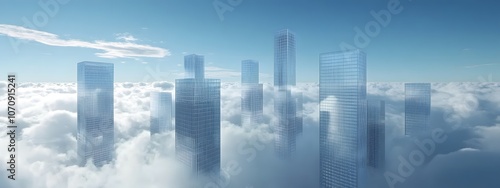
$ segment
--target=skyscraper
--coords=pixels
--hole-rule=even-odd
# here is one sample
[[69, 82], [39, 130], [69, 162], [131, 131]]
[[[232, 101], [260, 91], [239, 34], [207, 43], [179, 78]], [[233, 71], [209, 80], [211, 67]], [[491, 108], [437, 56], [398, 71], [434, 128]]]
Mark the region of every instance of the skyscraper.
[[252, 60], [243, 60], [241, 66], [241, 76], [242, 74], [241, 83], [242, 88], [241, 93], [241, 103], [242, 125], [244, 126], [255, 125], [261, 123], [263, 115], [263, 85], [259, 83], [259, 62]]
[[99, 167], [112, 161], [114, 150], [114, 103], [114, 64], [108, 63], [86, 62], [80, 62], [77, 66], [77, 122], [77, 153], [80, 166], [84, 166], [89, 159], [92, 159], [94, 165]]
[[291, 89], [296, 85], [295, 70], [295, 35], [286, 29], [276, 32], [274, 40], [274, 93], [274, 104], [275, 120], [274, 124], [275, 130], [275, 150], [278, 157], [282, 159], [287, 159], [292, 157], [296, 147], [296, 136], [297, 136], [295, 123], [296, 117], [296, 106], [295, 99], [292, 98]]
[[150, 103], [150, 132], [151, 136], [155, 134], [162, 133], [168, 131], [173, 130], [172, 121], [172, 96], [170, 92], [151, 92], [150, 95], [151, 98]]
[[259, 62], [254, 60], [243, 60], [241, 63], [241, 83], [246, 84], [258, 84], [259, 82]]
[[303, 96], [302, 92], [296, 92], [294, 95], [295, 102], [296, 106], [296, 117], [295, 121], [296, 129], [296, 133], [297, 135], [301, 135], [303, 131]]
[[366, 184], [366, 163], [367, 149], [366, 144], [367, 140], [366, 115], [366, 57], [365, 53], [359, 50], [352, 50], [352, 51], [324, 53], [320, 55], [320, 68], [319, 66], [320, 78], [319, 92], [320, 102], [320, 187], [364, 188]]
[[[175, 95], [175, 140], [176, 155], [177, 159], [189, 167], [192, 171], [198, 175], [203, 174], [218, 174], [220, 170], [220, 80], [216, 79], [201, 79], [199, 76], [203, 77], [203, 73], [197, 73], [194, 77], [176, 80]], [[203, 62], [194, 65], [194, 70], [202, 70]], [[184, 63], [188, 64], [191, 62], [187, 61]]]
[[274, 39], [274, 85], [276, 89], [283, 90], [290, 89], [290, 86], [296, 86], [296, 72], [295, 68], [296, 64], [295, 38], [295, 34], [289, 30], [285, 29], [277, 32]]
[[368, 158], [367, 160], [368, 166], [372, 167], [376, 169], [385, 169], [385, 102], [377, 100], [368, 100], [367, 107], [367, 112], [368, 146]]
[[204, 56], [195, 54], [190, 54], [192, 55], [186, 55], [184, 58], [185, 78], [195, 78], [199, 80], [203, 80], [204, 78]]
[[427, 133], [429, 125], [430, 114], [431, 96], [431, 85], [428, 83], [406, 83], [405, 86], [405, 135], [412, 136], [420, 136]]

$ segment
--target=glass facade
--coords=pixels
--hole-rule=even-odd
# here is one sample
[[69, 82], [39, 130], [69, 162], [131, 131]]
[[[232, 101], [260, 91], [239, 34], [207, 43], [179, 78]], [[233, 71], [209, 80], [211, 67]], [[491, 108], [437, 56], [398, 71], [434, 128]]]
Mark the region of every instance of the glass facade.
[[241, 83], [244, 84], [258, 84], [259, 82], [259, 62], [254, 60], [243, 60], [241, 66]]
[[274, 40], [274, 107], [275, 117], [274, 124], [275, 132], [274, 130], [275, 138], [275, 150], [278, 157], [282, 159], [290, 159], [295, 151], [296, 143], [296, 136], [297, 136], [295, 123], [296, 117], [296, 102], [294, 98], [292, 98], [291, 89], [296, 85], [295, 70], [295, 35], [287, 29], [276, 32]]
[[296, 107], [296, 117], [295, 121], [296, 129], [295, 131], [297, 135], [301, 135], [303, 130], [303, 96], [302, 92], [296, 92], [295, 94], [294, 92], [294, 96]]
[[175, 140], [176, 158], [191, 169], [195, 174], [200, 175], [219, 174], [220, 170], [221, 151], [220, 144], [220, 80], [214, 79], [187, 78], [176, 80], [175, 95]]
[[367, 174], [366, 169], [367, 144], [366, 95], [366, 56], [361, 50], [355, 50], [351, 51], [324, 53], [320, 55], [320, 65], [319, 69], [320, 75], [319, 95], [320, 99], [320, 187], [333, 187], [352, 188], [365, 187]]
[[184, 64], [185, 74], [185, 78], [195, 78], [199, 80], [205, 79], [204, 78], [204, 56], [200, 55], [193, 54], [189, 55], [186, 55], [184, 58]]
[[151, 98], [150, 103], [150, 132], [151, 136], [155, 134], [162, 133], [173, 130], [172, 119], [172, 96], [170, 92], [151, 92], [150, 95]]
[[77, 153], [80, 166], [84, 166], [89, 159], [92, 159], [94, 165], [99, 167], [112, 161], [114, 150], [114, 73], [114, 64], [108, 63], [86, 62], [80, 62], [77, 66], [77, 144]]
[[274, 128], [275, 146], [275, 150], [278, 158], [283, 159], [290, 159], [295, 152], [296, 146], [296, 136], [297, 136], [295, 123], [296, 117], [296, 105], [291, 95], [291, 90], [279, 90], [275, 91], [274, 98], [274, 109], [276, 117]]
[[262, 123], [263, 115], [263, 84], [242, 84], [241, 103], [241, 110], [242, 126], [250, 126]]
[[242, 61], [241, 70], [242, 77], [241, 80], [242, 81], [241, 88], [241, 112], [242, 122], [241, 120], [243, 126], [249, 126], [258, 124], [262, 122], [263, 114], [263, 85], [259, 83], [259, 64], [257, 61], [249, 60]]
[[367, 104], [367, 116], [368, 138], [368, 166], [377, 169], [385, 169], [385, 102], [378, 100], [369, 100]]
[[287, 29], [279, 31], [275, 34], [274, 43], [274, 86], [281, 90], [286, 89], [290, 86], [296, 86], [296, 80], [295, 73], [296, 75], [295, 66], [296, 62], [295, 40], [295, 36], [292, 32]]
[[431, 85], [428, 83], [406, 83], [405, 86], [405, 135], [412, 136], [419, 136], [427, 133], [429, 125], [430, 114], [431, 96]]

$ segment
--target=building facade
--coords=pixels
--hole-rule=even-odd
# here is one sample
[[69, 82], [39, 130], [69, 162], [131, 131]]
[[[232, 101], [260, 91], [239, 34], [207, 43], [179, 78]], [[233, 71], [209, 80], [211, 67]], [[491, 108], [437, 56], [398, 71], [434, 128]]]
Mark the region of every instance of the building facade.
[[406, 83], [405, 86], [405, 135], [418, 137], [423, 135], [428, 134], [429, 122], [430, 118], [431, 100], [431, 85], [428, 83]]
[[320, 107], [320, 187], [362, 188], [366, 186], [366, 180], [367, 176], [366, 167], [367, 146], [366, 93], [366, 56], [361, 50], [354, 50], [352, 51], [324, 53], [320, 55], [320, 83], [319, 87]]
[[199, 80], [203, 80], [204, 78], [204, 56], [195, 54], [185, 55], [184, 60], [185, 78], [195, 78]]
[[243, 60], [241, 67], [241, 76], [242, 74], [241, 83], [241, 122], [243, 126], [253, 126], [262, 123], [263, 113], [263, 85], [259, 83], [259, 62], [252, 60]]
[[368, 155], [367, 162], [368, 166], [377, 169], [385, 169], [385, 102], [378, 100], [368, 100], [367, 107], [367, 118], [368, 140]]
[[[195, 74], [193, 78], [176, 79], [175, 96], [175, 140], [176, 158], [198, 175], [218, 174], [220, 171], [221, 150], [220, 145], [220, 80], [216, 79], [199, 79], [204, 74]], [[203, 63], [199, 63], [193, 69], [199, 70]]]
[[86, 62], [80, 62], [77, 66], [77, 145], [77, 153], [80, 166], [84, 166], [90, 158], [95, 165], [99, 167], [112, 161], [114, 153], [114, 68], [114, 64], [110, 63]]
[[285, 159], [291, 158], [296, 149], [296, 137], [297, 135], [295, 122], [296, 118], [296, 102], [291, 93], [292, 88], [296, 85], [295, 68], [296, 61], [295, 56], [295, 35], [287, 29], [276, 32], [274, 39], [274, 108], [275, 118], [274, 123], [275, 132], [274, 130], [275, 138], [275, 150], [278, 158]]
[[150, 101], [150, 134], [152, 135], [162, 133], [173, 130], [172, 119], [172, 97], [171, 92], [151, 92], [150, 95], [151, 100]]

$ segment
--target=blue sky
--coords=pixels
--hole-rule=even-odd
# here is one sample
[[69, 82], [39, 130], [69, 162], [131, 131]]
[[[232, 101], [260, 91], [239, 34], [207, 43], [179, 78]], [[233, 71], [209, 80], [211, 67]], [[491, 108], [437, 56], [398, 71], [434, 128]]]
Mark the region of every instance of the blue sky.
[[[11, 72], [17, 73], [20, 80], [28, 82], [76, 82], [76, 63], [83, 61], [95, 61], [115, 63], [115, 81], [120, 82], [154, 81], [161, 80], [171, 81], [181, 77], [184, 53], [195, 53], [204, 55], [208, 74], [226, 81], [239, 81], [240, 60], [253, 59], [260, 61], [263, 82], [271, 82], [273, 66], [273, 35], [278, 30], [289, 27], [297, 36], [297, 81], [302, 82], [318, 82], [318, 53], [340, 50], [341, 42], [355, 45], [355, 26], [364, 31], [366, 25], [377, 20], [369, 13], [388, 10], [389, 0], [371, 1], [326, 0], [300, 1], [242, 0], [240, 4], [232, 6], [231, 1], [219, 0], [223, 4], [231, 7], [232, 11], [223, 12], [223, 21], [219, 16], [212, 0], [123, 1], [41, 0], [37, 1], [0, 1], [0, 74]], [[498, 81], [500, 69], [500, 4], [495, 1], [451, 0], [434, 1], [428, 0], [400, 0], [400, 13], [392, 14], [390, 22], [378, 32], [362, 50], [368, 54], [368, 82], [437, 82], [470, 81]], [[58, 11], [47, 11], [38, 3], [57, 2]], [[29, 39], [16, 45], [19, 38]]]

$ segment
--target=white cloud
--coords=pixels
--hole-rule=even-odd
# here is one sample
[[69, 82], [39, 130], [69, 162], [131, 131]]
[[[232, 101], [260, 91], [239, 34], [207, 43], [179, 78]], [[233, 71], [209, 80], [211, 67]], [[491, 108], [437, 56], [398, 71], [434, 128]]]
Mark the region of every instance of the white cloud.
[[64, 47], [77, 47], [101, 50], [103, 52], [96, 53], [97, 56], [104, 58], [131, 58], [144, 57], [161, 58], [170, 55], [170, 52], [166, 49], [151, 46], [132, 43], [135, 38], [128, 36], [122, 38], [126, 40], [125, 42], [120, 42], [96, 41], [90, 42], [72, 39], [61, 39], [58, 35], [46, 32], [30, 29], [24, 27], [12, 25], [0, 24], [0, 35], [4, 35], [10, 37], [18, 39], [38, 42], [46, 45]]
[[[100, 169], [90, 166], [84, 168], [76, 166], [76, 83], [22, 83], [19, 87], [19, 131], [24, 133], [17, 142], [19, 150], [18, 161], [18, 180], [9, 182], [6, 178], [0, 178], [0, 187], [18, 187], [35, 188], [58, 187], [158, 187], [164, 185], [175, 187], [190, 187], [186, 184], [192, 180], [182, 166], [175, 158], [175, 141], [173, 132], [149, 139], [149, 91], [173, 91], [173, 84], [168, 82], [157, 82], [153, 83], [115, 83], [115, 138], [116, 158], [113, 163]], [[272, 84], [264, 84], [264, 124], [253, 127], [238, 128], [240, 116], [240, 85], [236, 83], [221, 83], [221, 134], [222, 168], [228, 170], [231, 164], [238, 164], [239, 173], [231, 174], [228, 187], [318, 187], [319, 165], [318, 123], [319, 119], [318, 96], [318, 84], [298, 84], [297, 90], [303, 92], [304, 100], [304, 134], [298, 139], [296, 159], [288, 162], [277, 160], [274, 154], [272, 127], [270, 123], [273, 113]], [[435, 126], [445, 129], [449, 138], [445, 143], [436, 145], [436, 157], [426, 166], [419, 167], [411, 179], [397, 187], [410, 187], [421, 178], [433, 180], [434, 176], [424, 176], [423, 172], [442, 177], [450, 171], [460, 173], [473, 166], [467, 161], [474, 161], [483, 169], [487, 169], [491, 155], [486, 152], [500, 153], [498, 146], [500, 104], [499, 89], [500, 83], [448, 83], [446, 84], [433, 84], [433, 102], [432, 111], [437, 117], [433, 122]], [[401, 132], [404, 128], [404, 91], [401, 83], [368, 83], [368, 97], [386, 100], [386, 127], [388, 164], [400, 162], [395, 158], [399, 155], [407, 156], [413, 147], [413, 141], [404, 137]], [[5, 109], [0, 108], [0, 143], [7, 143]], [[448, 112], [460, 118], [463, 123], [453, 129], [453, 123], [444, 121], [441, 113]], [[469, 99], [478, 103], [472, 110], [463, 106]], [[6, 104], [5, 93], [0, 93], [0, 104]], [[2, 170], [0, 176], [6, 177], [8, 171]], [[474, 183], [474, 180], [466, 176], [461, 178]], [[0, 157], [0, 163], [5, 164], [6, 157]], [[438, 166], [445, 161], [453, 161], [444, 166]], [[0, 89], [6, 86], [0, 81]], [[383, 179], [383, 186], [388, 186]], [[468, 145], [469, 140], [475, 144]], [[456, 166], [459, 170], [453, 170]]]
[[129, 33], [117, 33], [119, 34], [114, 34], [116, 35], [116, 39], [119, 40], [123, 40], [129, 42], [133, 41], [137, 41], [138, 39], [133, 36]]

